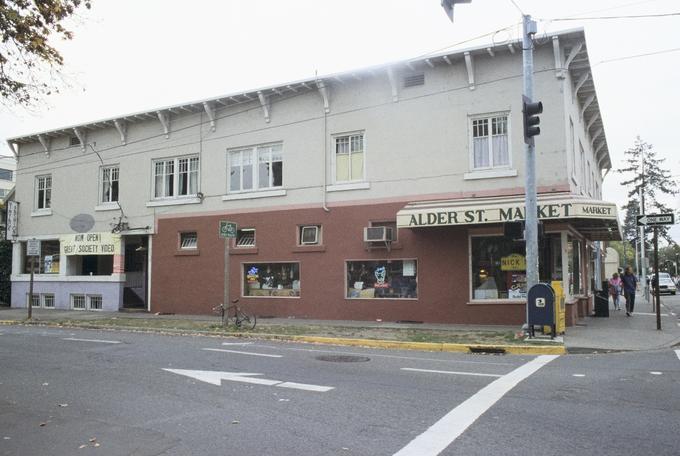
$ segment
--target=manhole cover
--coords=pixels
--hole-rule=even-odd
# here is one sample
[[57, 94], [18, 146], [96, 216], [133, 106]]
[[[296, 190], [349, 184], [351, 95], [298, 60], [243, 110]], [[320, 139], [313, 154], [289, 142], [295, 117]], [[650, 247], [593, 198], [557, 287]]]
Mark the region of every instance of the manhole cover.
[[318, 360], [332, 362], [366, 362], [370, 360], [370, 358], [361, 356], [337, 355], [324, 355], [315, 357]]

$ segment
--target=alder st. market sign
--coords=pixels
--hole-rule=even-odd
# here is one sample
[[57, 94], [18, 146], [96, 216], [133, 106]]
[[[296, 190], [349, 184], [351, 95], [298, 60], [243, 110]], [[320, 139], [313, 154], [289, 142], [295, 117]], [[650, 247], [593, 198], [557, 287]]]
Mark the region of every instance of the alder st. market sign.
[[73, 234], [60, 237], [61, 254], [66, 256], [73, 255], [118, 255], [121, 253], [120, 240], [120, 235], [107, 232], [99, 233], [87, 233]]
[[[485, 206], [477, 207], [469, 206], [429, 208], [406, 207], [397, 213], [397, 226], [401, 228], [432, 226], [460, 225], [494, 223], [499, 223], [525, 220], [525, 209], [524, 204], [490, 204]], [[537, 208], [538, 218], [542, 220], [572, 218], [608, 219], [617, 220], [616, 205], [607, 203], [582, 203], [571, 201], [556, 201], [548, 203], [539, 204]]]

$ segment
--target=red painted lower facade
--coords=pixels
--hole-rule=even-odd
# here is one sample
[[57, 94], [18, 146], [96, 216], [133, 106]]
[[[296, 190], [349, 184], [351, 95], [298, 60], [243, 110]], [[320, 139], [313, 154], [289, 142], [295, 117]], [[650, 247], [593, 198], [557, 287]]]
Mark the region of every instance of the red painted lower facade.
[[[230, 248], [230, 301], [238, 297], [240, 306], [260, 316], [355, 320], [414, 321], [469, 324], [522, 324], [526, 307], [520, 303], [505, 302], [489, 303], [470, 303], [469, 237], [470, 226], [435, 227], [423, 229], [399, 229], [397, 240], [388, 251], [385, 247], [368, 250], [363, 240], [363, 228], [377, 222], [395, 221], [395, 214], [405, 203], [391, 203], [360, 206], [332, 207], [328, 213], [321, 208], [283, 210], [252, 213], [166, 218], [159, 219], [153, 242], [151, 293], [151, 311], [184, 314], [211, 314], [213, 307], [223, 302], [224, 281], [224, 240], [218, 236], [218, 221], [227, 219], [236, 222], [240, 228], [254, 228], [256, 232], [256, 247]], [[398, 299], [388, 298], [347, 298], [346, 261], [371, 260], [417, 260], [417, 298]], [[299, 263], [299, 297], [243, 297], [243, 290], [246, 285], [243, 264], [291, 262]], [[322, 245], [299, 246], [298, 229], [299, 225], [321, 225]], [[189, 251], [179, 249], [179, 237], [181, 232], [197, 232], [197, 249]], [[487, 225], [485, 229], [498, 231], [502, 228]]]

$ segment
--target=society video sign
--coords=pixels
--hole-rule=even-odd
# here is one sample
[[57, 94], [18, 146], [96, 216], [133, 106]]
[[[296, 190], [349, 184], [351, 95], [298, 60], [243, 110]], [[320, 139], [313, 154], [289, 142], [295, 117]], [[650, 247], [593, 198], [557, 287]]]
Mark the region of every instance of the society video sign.
[[75, 255], [121, 255], [121, 248], [120, 235], [107, 232], [99, 233], [84, 233], [67, 235], [60, 238], [60, 246], [61, 254], [66, 256]]

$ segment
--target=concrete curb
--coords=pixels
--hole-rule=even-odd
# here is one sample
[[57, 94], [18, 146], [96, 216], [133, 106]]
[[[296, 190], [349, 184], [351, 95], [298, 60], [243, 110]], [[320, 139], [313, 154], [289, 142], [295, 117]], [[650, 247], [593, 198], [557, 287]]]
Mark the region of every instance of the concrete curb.
[[168, 328], [156, 328], [125, 326], [98, 325], [91, 322], [84, 322], [83, 324], [63, 323], [44, 321], [0, 320], [0, 325], [29, 325], [59, 327], [68, 327], [84, 329], [97, 329], [182, 335], [197, 335], [217, 337], [227, 337], [290, 341], [307, 343], [374, 348], [440, 352], [481, 353], [513, 354], [526, 355], [560, 355], [568, 353], [563, 345], [548, 346], [544, 345], [481, 344], [448, 343], [430, 342], [414, 342], [368, 339], [338, 338], [334, 337], [251, 333], [242, 332], [238, 333], [220, 333], [198, 330], [188, 330]]

